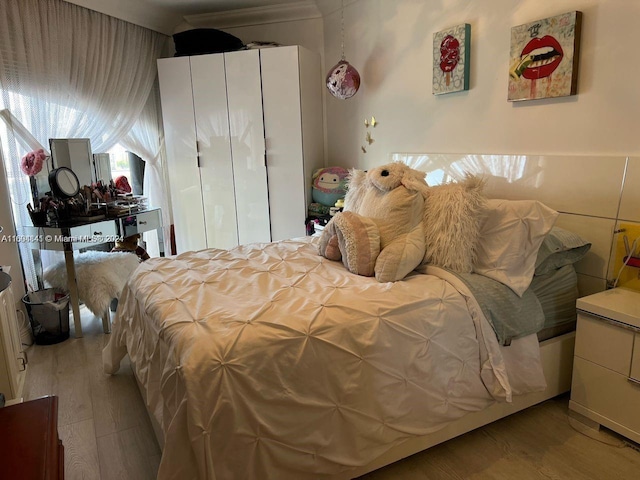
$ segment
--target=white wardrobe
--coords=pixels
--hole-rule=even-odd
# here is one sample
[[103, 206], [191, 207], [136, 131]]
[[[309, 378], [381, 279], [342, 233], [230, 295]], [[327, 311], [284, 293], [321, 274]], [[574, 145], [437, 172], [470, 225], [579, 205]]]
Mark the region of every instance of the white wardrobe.
[[272, 241], [304, 236], [307, 207], [311, 200], [311, 179], [314, 170], [323, 166], [322, 76], [319, 55], [297, 45], [205, 55], [159, 59], [158, 64], [161, 98], [177, 253], [208, 248], [229, 248], [241, 244]]

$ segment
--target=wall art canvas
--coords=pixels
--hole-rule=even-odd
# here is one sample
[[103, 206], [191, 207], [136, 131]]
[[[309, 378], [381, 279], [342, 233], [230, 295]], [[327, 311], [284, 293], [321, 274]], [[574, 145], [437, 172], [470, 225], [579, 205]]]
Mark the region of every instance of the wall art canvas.
[[470, 24], [462, 24], [451, 28], [435, 33], [433, 43], [433, 94], [437, 95], [461, 91], [469, 89], [470, 43]]
[[582, 12], [574, 11], [511, 28], [511, 39], [509, 71], [508, 96], [509, 101], [529, 100], [573, 95], [577, 94], [577, 80]]

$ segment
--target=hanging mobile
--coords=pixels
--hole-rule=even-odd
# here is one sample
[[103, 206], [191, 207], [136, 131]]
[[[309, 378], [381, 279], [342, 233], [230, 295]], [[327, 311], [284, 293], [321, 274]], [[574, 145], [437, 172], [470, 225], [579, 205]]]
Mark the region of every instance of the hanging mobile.
[[358, 91], [360, 84], [360, 76], [357, 70], [345, 59], [344, 50], [344, 0], [342, 0], [341, 13], [341, 59], [328, 73], [326, 79], [326, 85], [330, 93], [335, 97], [339, 99], [347, 99], [353, 96]]

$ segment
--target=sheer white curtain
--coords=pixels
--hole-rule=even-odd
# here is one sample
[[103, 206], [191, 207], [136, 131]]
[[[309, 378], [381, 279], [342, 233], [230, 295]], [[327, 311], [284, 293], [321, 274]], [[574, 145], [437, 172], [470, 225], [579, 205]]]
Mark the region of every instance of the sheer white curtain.
[[[141, 158], [145, 161], [145, 168], [143, 189], [144, 195], [148, 197], [149, 205], [156, 207], [161, 207], [163, 222], [163, 230], [164, 252], [170, 254], [170, 227], [171, 223], [168, 190], [164, 174], [164, 140], [161, 125], [161, 114], [158, 83], [156, 81], [141, 116], [125, 138], [120, 141], [121, 145]], [[156, 231], [144, 233], [144, 239], [147, 244], [147, 250], [150, 256], [159, 256], [158, 236]]]
[[[156, 60], [160, 55], [168, 37], [138, 26], [59, 0], [1, 0], [0, 8], [0, 107], [10, 110], [41, 144], [48, 146], [48, 138], [90, 138], [94, 153], [106, 151], [127, 135], [139, 118], [149, 98], [157, 73]], [[29, 200], [28, 178], [19, 170], [19, 160], [27, 151], [5, 133], [3, 137], [7, 162], [8, 180], [11, 187], [17, 226], [30, 223], [25, 205]]]

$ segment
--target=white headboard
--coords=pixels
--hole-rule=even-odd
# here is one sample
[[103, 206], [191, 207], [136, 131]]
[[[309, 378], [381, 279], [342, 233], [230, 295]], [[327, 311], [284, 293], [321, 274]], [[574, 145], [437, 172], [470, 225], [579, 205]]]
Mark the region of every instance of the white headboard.
[[556, 225], [577, 233], [592, 243], [591, 251], [575, 266], [578, 273], [580, 294], [585, 295], [605, 290], [608, 278], [611, 282], [618, 273], [612, 258], [619, 240], [620, 223], [640, 222], [640, 158], [615, 156], [516, 155], [404, 153], [392, 153], [391, 157], [427, 174], [427, 182], [431, 185], [462, 179], [466, 172], [487, 177], [486, 193], [489, 198], [524, 199], [536, 199], [561, 213]]

